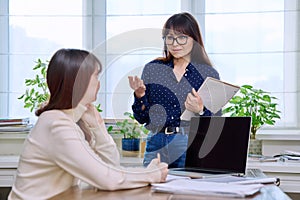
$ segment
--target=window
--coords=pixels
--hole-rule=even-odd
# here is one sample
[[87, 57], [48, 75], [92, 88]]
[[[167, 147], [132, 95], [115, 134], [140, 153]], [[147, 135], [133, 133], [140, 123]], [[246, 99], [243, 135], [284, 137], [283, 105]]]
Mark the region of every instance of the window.
[[106, 10], [106, 34], [107, 38], [106, 65], [106, 69], [105, 73], [106, 79], [106, 89], [105, 93], [106, 103], [106, 117], [111, 118], [124, 118], [123, 112], [131, 111], [131, 106], [133, 102], [133, 92], [130, 88], [128, 82], [128, 75], [136, 75], [140, 76], [144, 65], [148, 62], [162, 55], [163, 41], [161, 37], [161, 31], [163, 24], [171, 14], [181, 11], [181, 0], [168, 0], [164, 1], [156, 0], [149, 1], [131, 0], [127, 1], [119, 0], [107, 1]]
[[29, 116], [34, 117], [33, 113], [30, 113], [28, 109], [23, 109], [23, 102], [17, 99], [25, 90], [24, 78], [33, 78], [35, 75], [32, 68], [39, 57], [44, 61], [49, 59], [56, 50], [62, 48], [82, 48], [83, 44], [82, 37], [82, 0], [67, 0], [63, 1], [55, 0], [48, 0], [40, 1], [30, 0], [26, 1], [12, 0], [6, 1], [1, 1], [1, 8], [6, 8], [1, 11], [1, 21], [5, 22], [0, 24], [1, 32], [5, 34], [1, 40], [1, 56], [0, 54], [1, 71], [0, 102], [1, 106], [0, 115], [2, 117]]
[[299, 14], [296, 1], [272, 0], [258, 1], [260, 0], [211, 0], [205, 2], [205, 40], [208, 53], [219, 71], [222, 79], [235, 83], [239, 85], [246, 84], [250, 84], [270, 92], [279, 99], [279, 106], [282, 119], [275, 125], [283, 127], [296, 127], [298, 122], [297, 109], [297, 76], [295, 76], [299, 62], [299, 46], [295, 45], [299, 18], [297, 19], [297, 12]]
[[284, 128], [298, 128], [300, 124], [299, 117], [299, 84], [297, 80], [297, 71], [300, 60], [298, 34], [299, 36], [299, 11], [300, 4], [295, 0], [193, 0], [168, 0], [164, 1], [156, 0], [120, 0], [108, 1], [86, 0], [67, 0], [63, 1], [53, 0], [36, 1], [30, 0], [24, 2], [15, 0], [1, 0], [0, 5], [0, 27], [1, 31], [0, 56], [0, 117], [13, 116], [35, 116], [24, 108], [21, 101], [17, 99], [25, 90], [24, 79], [33, 77], [32, 67], [36, 58], [49, 59], [56, 50], [63, 47], [72, 48], [84, 48], [92, 51], [98, 56], [105, 67], [101, 77], [101, 87], [98, 97], [98, 102], [104, 111], [102, 115], [107, 118], [123, 118], [124, 111], [131, 111], [131, 105], [133, 100], [132, 91], [129, 87], [127, 75], [140, 75], [144, 64], [157, 57], [162, 55], [162, 49], [161, 28], [168, 17], [175, 13], [183, 11], [189, 11], [198, 19], [204, 39], [207, 51], [214, 65], [220, 73], [221, 79], [237, 84], [250, 84], [271, 92], [280, 99], [279, 103], [283, 118], [277, 123], [277, 127]]

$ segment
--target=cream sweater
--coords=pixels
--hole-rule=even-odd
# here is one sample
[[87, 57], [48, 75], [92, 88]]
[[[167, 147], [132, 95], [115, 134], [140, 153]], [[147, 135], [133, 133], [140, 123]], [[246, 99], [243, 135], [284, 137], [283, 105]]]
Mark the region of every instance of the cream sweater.
[[100, 124], [97, 128], [90, 129], [92, 137], [90, 144], [86, 141], [83, 133], [76, 123], [85, 111], [86, 107], [79, 105], [76, 109], [66, 110], [55, 110], [47, 111], [41, 114], [38, 120], [25, 142], [23, 151], [20, 158], [15, 181], [8, 199], [28, 199], [32, 200], [37, 199], [48, 199], [68, 189], [73, 185], [77, 178], [97, 188], [104, 190], [112, 190], [142, 187], [154, 182], [159, 182], [161, 178], [161, 173], [157, 165], [150, 165], [146, 168], [124, 168], [120, 166], [120, 156], [112, 137], [108, 134], [104, 123]]

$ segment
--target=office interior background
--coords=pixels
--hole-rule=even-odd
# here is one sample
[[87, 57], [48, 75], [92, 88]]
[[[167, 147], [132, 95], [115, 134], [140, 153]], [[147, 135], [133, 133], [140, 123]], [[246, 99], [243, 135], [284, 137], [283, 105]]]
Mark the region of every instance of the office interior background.
[[[165, 21], [173, 14], [185, 11], [192, 13], [198, 20], [204, 40], [206, 50], [214, 66], [219, 72], [222, 80], [238, 85], [249, 84], [267, 91], [278, 98], [279, 108], [281, 112], [281, 118], [272, 129], [287, 129], [298, 130], [300, 125], [299, 115], [300, 111], [299, 93], [300, 45], [300, 5], [299, 0], [162, 0], [27, 0], [0, 0], [0, 117], [30, 117], [33, 121], [37, 119], [33, 113], [23, 107], [23, 101], [18, 99], [26, 90], [25, 79], [33, 78], [36, 72], [32, 69], [38, 59], [49, 60], [55, 51], [61, 48], [77, 48], [84, 49], [94, 52], [100, 59], [104, 67], [101, 77], [101, 86], [96, 103], [100, 103], [103, 111], [101, 115], [105, 118], [124, 118], [123, 112], [130, 111], [133, 100], [133, 92], [129, 87], [127, 75], [140, 75], [144, 64], [157, 57], [162, 56], [163, 43], [160, 33]], [[145, 37], [148, 42], [144, 43]]]

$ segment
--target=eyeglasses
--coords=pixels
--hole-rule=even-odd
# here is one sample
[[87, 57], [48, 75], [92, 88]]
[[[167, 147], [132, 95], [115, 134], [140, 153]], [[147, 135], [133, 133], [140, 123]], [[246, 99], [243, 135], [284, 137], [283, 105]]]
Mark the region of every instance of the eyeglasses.
[[182, 35], [182, 36], [175, 37], [171, 36], [165, 36], [164, 39], [166, 45], [173, 45], [175, 40], [176, 40], [177, 44], [181, 45], [185, 45], [187, 42], [188, 36], [186, 36]]

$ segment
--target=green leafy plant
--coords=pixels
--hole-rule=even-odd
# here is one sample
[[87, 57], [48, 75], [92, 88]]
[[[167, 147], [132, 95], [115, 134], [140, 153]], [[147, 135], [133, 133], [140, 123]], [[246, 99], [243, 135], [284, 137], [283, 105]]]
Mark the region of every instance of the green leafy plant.
[[[37, 71], [37, 73], [33, 79], [25, 79], [25, 84], [28, 88], [26, 89], [25, 93], [21, 95], [18, 99], [21, 100], [23, 99], [24, 103], [24, 108], [28, 108], [31, 112], [34, 110], [39, 108], [40, 106], [48, 101], [50, 97], [50, 95], [46, 81], [46, 77], [47, 69], [49, 62], [47, 61], [43, 62], [40, 58], [35, 62], [36, 64], [33, 68], [34, 71]], [[97, 106], [96, 104], [96, 110], [97, 108], [98, 112], [102, 112], [101, 105], [102, 104], [98, 104]], [[113, 128], [112, 127], [108, 127], [108, 131], [109, 131]]]
[[140, 138], [142, 134], [148, 134], [148, 130], [142, 125], [138, 123], [132, 114], [128, 112], [123, 113], [125, 114], [123, 115], [128, 116], [129, 119], [125, 119], [122, 121], [115, 122], [119, 130], [116, 132], [124, 135], [122, 136], [125, 138]]
[[101, 108], [101, 104], [99, 104], [95, 106], [98, 112], [102, 112], [103, 110]]
[[270, 93], [262, 90], [253, 88], [253, 86], [249, 85], [243, 85], [240, 89], [239, 94], [235, 95], [229, 102], [229, 105], [222, 110], [223, 114], [229, 113], [231, 117], [232, 116], [252, 116], [251, 133], [250, 139], [255, 139], [256, 137], [257, 130], [263, 126], [264, 124], [273, 125], [276, 123], [275, 119], [280, 119], [280, 112], [277, 108], [278, 103], [273, 102], [278, 99], [270, 94]]
[[46, 81], [46, 75], [48, 63], [48, 61], [44, 62], [40, 59], [39, 59], [35, 62], [36, 64], [33, 68], [33, 70], [40, 72], [32, 79], [25, 79], [25, 85], [28, 87], [23, 95], [17, 98], [19, 99], [23, 99], [24, 103], [24, 108], [28, 108], [31, 112], [35, 109], [38, 108], [49, 99], [50, 96], [48, 88]]

